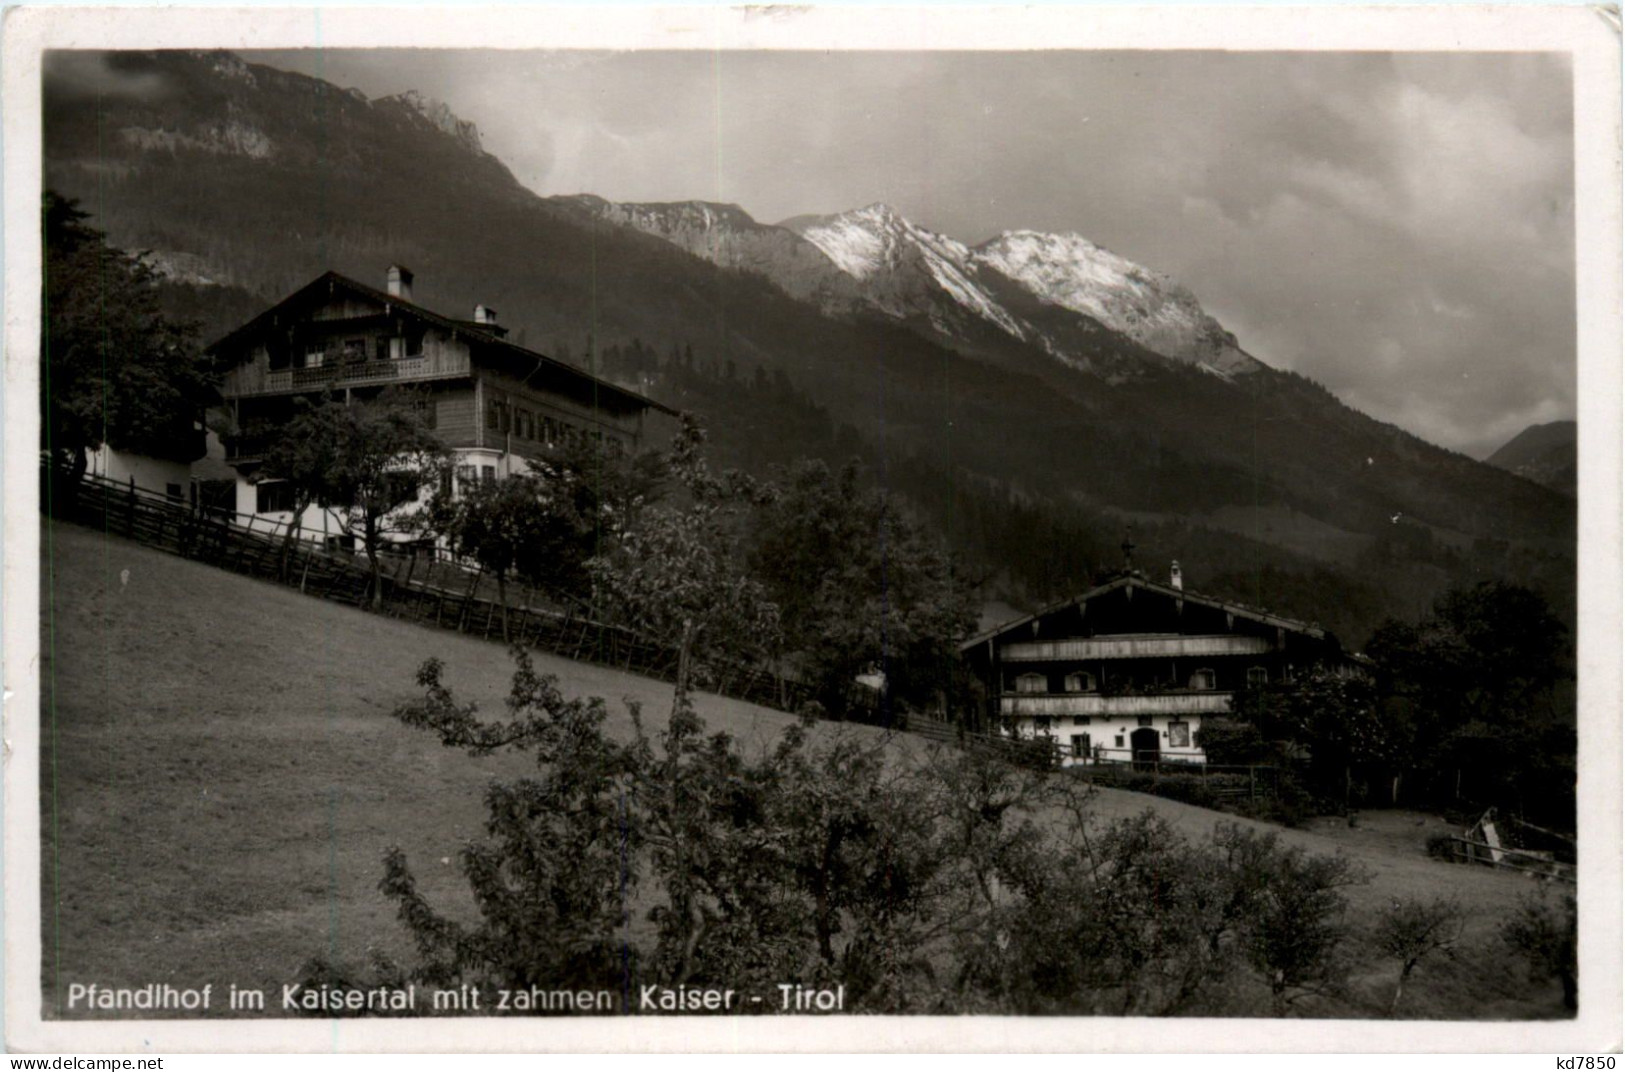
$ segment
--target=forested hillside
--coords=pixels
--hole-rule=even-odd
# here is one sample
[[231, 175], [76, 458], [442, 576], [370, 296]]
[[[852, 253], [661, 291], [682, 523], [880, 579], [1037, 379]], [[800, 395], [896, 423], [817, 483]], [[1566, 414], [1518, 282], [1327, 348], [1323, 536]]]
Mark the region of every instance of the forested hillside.
[[[1573, 500], [1360, 415], [1305, 379], [1268, 368], [1234, 380], [1195, 367], [1145, 362], [1139, 344], [1103, 328], [1089, 337], [1105, 368], [1136, 367], [1131, 377], [1071, 369], [1009, 337], [969, 336], [953, 345], [917, 325], [860, 314], [831, 316], [747, 271], [721, 268], [654, 236], [605, 220], [581, 204], [536, 197], [462, 130], [403, 98], [374, 101], [311, 78], [247, 64], [225, 53], [121, 54], [108, 60], [112, 76], [93, 94], [60, 70], [46, 79], [46, 181], [81, 204], [120, 247], [196, 257], [216, 285], [176, 282], [168, 288], [175, 309], [218, 333], [330, 268], [374, 284], [390, 262], [415, 269], [419, 302], [455, 315], [479, 302], [498, 308], [515, 342], [591, 365], [707, 417], [722, 457], [758, 466], [803, 455], [864, 456], [873, 475], [952, 538], [994, 594], [1029, 604], [1075, 590], [1121, 558], [1116, 548], [1130, 523], [1144, 561], [1181, 560], [1192, 585], [1330, 624], [1354, 646], [1387, 614], [1414, 614], [1452, 581], [1505, 576], [1538, 585], [1572, 621]], [[672, 367], [672, 349], [694, 355], [692, 366]]]

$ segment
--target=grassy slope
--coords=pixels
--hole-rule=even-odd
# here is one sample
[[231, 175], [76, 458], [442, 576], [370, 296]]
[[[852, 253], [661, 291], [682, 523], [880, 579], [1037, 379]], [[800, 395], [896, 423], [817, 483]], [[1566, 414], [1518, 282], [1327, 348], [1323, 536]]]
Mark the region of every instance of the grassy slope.
[[[458, 695], [497, 711], [511, 667], [500, 645], [391, 621], [145, 549], [86, 529], [57, 524], [44, 533], [42, 786], [45, 1005], [69, 983], [281, 986], [312, 953], [360, 960], [373, 947], [408, 957], [405, 939], [377, 885], [384, 846], [401, 844], [434, 903], [466, 912], [471, 905], [453, 862], [459, 845], [482, 832], [481, 788], [493, 777], [512, 777], [529, 768], [523, 757], [468, 758], [396, 723], [387, 712], [414, 693], [412, 671], [430, 654], [443, 657]], [[1406, 894], [1452, 893], [1472, 907], [1475, 943], [1485, 947], [1494, 922], [1530, 885], [1516, 876], [1446, 865], [1425, 858], [1421, 842], [1435, 827], [1390, 813], [1352, 832], [1339, 824], [1281, 834], [1312, 851], [1348, 851], [1373, 873], [1373, 882], [1351, 894], [1357, 920]], [[1506, 1017], [1553, 1014], [1556, 998], [1520, 1001], [1521, 985], [1487, 953], [1422, 971], [1412, 1014]], [[607, 669], [538, 655], [538, 668], [559, 674], [569, 692], [610, 697], [620, 729], [630, 726], [617, 700], [634, 696], [657, 723], [669, 702], [669, 686]], [[788, 715], [725, 699], [703, 696], [699, 706], [710, 726], [762, 748], [791, 720]], [[1211, 829], [1215, 813], [1138, 794], [1104, 791], [1096, 801], [1102, 818], [1155, 809], [1192, 837]], [[1372, 993], [1342, 1011], [1359, 1016], [1382, 987], [1388, 968], [1379, 965], [1353, 977]], [[893, 744], [908, 753], [924, 747], [908, 737]]]

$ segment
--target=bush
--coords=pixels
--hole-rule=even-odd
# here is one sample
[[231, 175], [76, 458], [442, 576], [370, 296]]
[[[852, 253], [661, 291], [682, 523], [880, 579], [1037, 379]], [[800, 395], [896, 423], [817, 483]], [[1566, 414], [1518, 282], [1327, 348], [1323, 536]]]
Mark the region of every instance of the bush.
[[1556, 976], [1562, 986], [1564, 1007], [1570, 1010], [1577, 1009], [1577, 908], [1574, 893], [1565, 893], [1556, 905], [1544, 889], [1539, 894], [1522, 898], [1514, 915], [1503, 923], [1499, 933], [1503, 942], [1526, 961], [1532, 979], [1542, 981]]
[[1447, 833], [1438, 833], [1429, 836], [1426, 841], [1426, 850], [1429, 857], [1440, 859], [1450, 862], [1455, 862], [1456, 858], [1455, 851], [1454, 835]]
[[[603, 701], [568, 698], [519, 649], [505, 718], [488, 721], [454, 698], [435, 659], [419, 669], [422, 699], [396, 709], [397, 718], [475, 756], [515, 750], [536, 760], [532, 775], [488, 787], [486, 837], [465, 847], [458, 860], [478, 914], [447, 916], [432, 906], [399, 849], [387, 852], [382, 887], [414, 941], [417, 956], [400, 978], [431, 986], [521, 987], [539, 978], [572, 990], [720, 984], [766, 992], [788, 978], [816, 987], [844, 983], [850, 1011], [1153, 1014], [1235, 1011], [1253, 989], [1230, 985], [1252, 965], [1281, 1008], [1335, 975], [1331, 955], [1342, 936], [1337, 886], [1354, 878], [1346, 862], [1279, 847], [1273, 836], [1222, 825], [1208, 841], [1192, 842], [1152, 815], [1101, 825], [1088, 814], [1089, 788], [975, 749], [934, 748], [923, 765], [891, 763], [883, 740], [805, 721], [788, 729], [775, 748], [748, 751], [725, 733], [710, 734], [681, 694], [665, 731], [647, 732], [635, 708], [630, 742], [607, 734]], [[1157, 776], [1158, 787], [1200, 801], [1215, 788], [1197, 774]], [[363, 977], [331, 964], [312, 964], [304, 984], [317, 988]], [[1151, 772], [1122, 772], [1150, 784]]]
[[1221, 764], [1248, 764], [1266, 762], [1271, 758], [1271, 748], [1256, 725], [1246, 721], [1221, 717], [1204, 719], [1195, 736], [1195, 744], [1202, 749], [1210, 762]]

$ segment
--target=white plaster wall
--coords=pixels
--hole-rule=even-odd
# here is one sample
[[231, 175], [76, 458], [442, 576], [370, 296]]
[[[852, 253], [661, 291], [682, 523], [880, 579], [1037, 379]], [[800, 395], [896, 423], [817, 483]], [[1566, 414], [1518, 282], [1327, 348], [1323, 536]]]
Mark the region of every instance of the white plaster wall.
[[166, 485], [172, 483], [181, 485], [183, 500], [189, 501], [190, 463], [170, 461], [115, 450], [105, 445], [89, 455], [88, 473], [122, 484], [128, 484], [133, 476], [137, 488], [163, 495], [166, 491]]

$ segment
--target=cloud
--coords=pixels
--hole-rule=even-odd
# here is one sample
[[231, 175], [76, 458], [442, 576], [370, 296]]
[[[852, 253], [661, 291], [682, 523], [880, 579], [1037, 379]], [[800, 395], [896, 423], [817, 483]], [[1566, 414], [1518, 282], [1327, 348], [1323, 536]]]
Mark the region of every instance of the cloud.
[[47, 99], [64, 101], [98, 97], [156, 99], [164, 95], [168, 89], [161, 75], [145, 67], [140, 55], [85, 51], [51, 50], [44, 54], [42, 75]]

